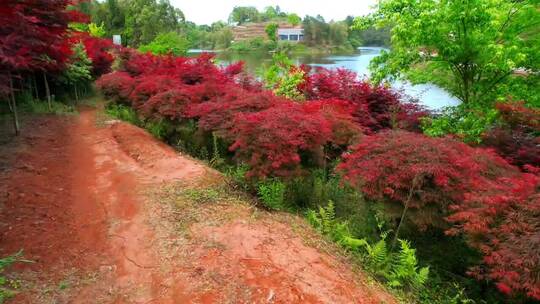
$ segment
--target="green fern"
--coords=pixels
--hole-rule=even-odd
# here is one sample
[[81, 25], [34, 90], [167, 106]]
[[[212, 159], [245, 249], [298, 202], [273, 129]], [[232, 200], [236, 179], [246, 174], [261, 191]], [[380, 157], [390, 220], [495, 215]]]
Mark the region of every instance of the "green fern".
[[372, 246], [366, 247], [369, 258], [369, 261], [373, 268], [379, 272], [385, 270], [389, 261], [390, 257], [387, 247], [386, 241], [383, 239], [381, 239]]
[[395, 256], [392, 262], [391, 269], [386, 276], [389, 282], [389, 285], [393, 287], [401, 287], [405, 285], [415, 288], [421, 288], [427, 281], [429, 274], [429, 267], [418, 268], [416, 256], [416, 250], [411, 247], [409, 242], [405, 240], [399, 240], [400, 244], [400, 250]]
[[249, 190], [251, 184], [247, 182], [246, 175], [249, 170], [249, 166], [248, 166], [244, 164], [234, 166], [230, 166], [226, 169], [225, 174], [230, 178], [231, 178], [235, 185], [245, 190]]
[[344, 236], [339, 242], [339, 244], [348, 249], [353, 251], [357, 251], [361, 248], [369, 246], [369, 243], [364, 239], [359, 239], [349, 236]]
[[283, 210], [287, 208], [284, 203], [285, 185], [281, 181], [277, 180], [267, 180], [269, 181], [261, 182], [258, 186], [258, 193], [259, 197], [264, 204], [269, 208], [275, 210]]
[[307, 219], [310, 224], [316, 229], [320, 231], [322, 231], [322, 221], [319, 215], [316, 211], [310, 209], [310, 210], [307, 211], [306, 216]]
[[332, 201], [329, 201], [328, 205], [325, 207], [319, 207], [319, 213], [321, 218], [322, 224], [322, 230], [323, 234], [332, 234], [333, 229], [335, 225], [335, 209], [334, 205]]
[[212, 134], [212, 140], [213, 148], [212, 146], [213, 153], [212, 157], [209, 162], [212, 167], [216, 168], [220, 168], [224, 164], [224, 160], [221, 156], [220, 154], [218, 141], [218, 137], [214, 131]]
[[347, 222], [337, 222], [335, 214], [335, 208], [333, 202], [329, 201], [328, 205], [324, 207], [319, 207], [319, 211], [309, 210], [306, 215], [308, 222], [320, 232], [325, 235], [329, 236], [344, 248], [362, 254], [367, 267], [377, 274], [387, 279], [389, 286], [394, 287], [408, 287], [419, 289], [427, 282], [429, 275], [429, 267], [418, 268], [416, 254], [416, 250], [412, 248], [409, 242], [405, 240], [399, 240], [400, 244], [400, 250], [396, 253], [392, 253], [388, 247], [386, 240], [391, 231], [384, 231], [384, 222], [377, 218], [377, 224], [380, 231], [380, 235], [381, 239], [375, 243], [371, 244], [364, 239], [354, 238], [349, 231]]

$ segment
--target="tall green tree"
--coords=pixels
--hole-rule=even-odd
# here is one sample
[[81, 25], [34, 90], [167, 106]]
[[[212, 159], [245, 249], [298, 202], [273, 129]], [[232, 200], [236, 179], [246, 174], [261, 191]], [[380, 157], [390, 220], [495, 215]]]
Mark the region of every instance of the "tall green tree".
[[267, 7], [266, 7], [262, 13], [262, 17], [263, 21], [268, 21], [277, 18], [279, 13], [275, 7], [269, 6]]
[[180, 32], [181, 25], [185, 20], [184, 14], [180, 10], [173, 7], [168, 0], [132, 0], [126, 3], [126, 16], [124, 32], [129, 45], [134, 47], [151, 42], [158, 34], [173, 31]]
[[330, 22], [328, 31], [329, 35], [328, 39], [331, 44], [334, 45], [342, 45], [346, 43], [348, 39], [348, 28], [345, 22]]
[[494, 101], [499, 88], [511, 80], [513, 73], [518, 69], [538, 72], [540, 65], [540, 17], [538, 0], [404, 0], [381, 0], [376, 13], [364, 18], [360, 18], [355, 21], [355, 27], [364, 28], [374, 25], [379, 27], [392, 26], [391, 35], [392, 50], [384, 53], [371, 62], [372, 76], [375, 81], [400, 77], [419, 67], [425, 67], [429, 77], [420, 78], [423, 83], [437, 78], [442, 85], [467, 105]]
[[92, 61], [88, 56], [82, 43], [78, 43], [73, 45], [72, 50], [73, 52], [62, 74], [59, 79], [62, 82], [73, 87], [76, 100], [79, 100], [80, 93], [79, 92], [80, 87], [84, 85], [89, 82], [92, 78], [91, 74], [92, 66]]
[[302, 21], [302, 20], [297, 14], [293, 13], [292, 13], [288, 15], [287, 18], [288, 23], [294, 26], [299, 25]]
[[329, 31], [329, 25], [327, 24], [322, 16], [319, 15], [315, 17], [310, 16], [306, 16], [303, 21], [304, 35], [304, 40], [307, 45], [314, 46], [318, 46], [323, 45], [328, 43]]
[[151, 42], [158, 34], [172, 31], [179, 32], [185, 22], [185, 18], [182, 11], [172, 6], [168, 0], [131, 0], [127, 1], [109, 0], [102, 2], [94, 0], [92, 3], [92, 22], [96, 24], [104, 24], [105, 36], [111, 37], [116, 34], [122, 34], [124, 42], [130, 46], [134, 47]]
[[276, 41], [277, 39], [278, 24], [274, 23], [271, 23], [266, 26], [265, 31], [268, 37], [271, 41]]
[[247, 22], [258, 22], [260, 18], [260, 14], [256, 8], [254, 7], [249, 7], [237, 6], [236, 8], [235, 6], [229, 17], [229, 22], [234, 23], [236, 23], [240, 25]]
[[103, 2], [99, 2], [95, 0], [91, 2], [91, 12], [92, 22], [96, 24], [103, 24], [107, 36], [111, 36], [117, 34], [122, 34], [125, 24], [125, 8], [116, 0], [107, 0]]
[[183, 36], [175, 32], [170, 32], [168, 33], [161, 33], [151, 42], [149, 44], [143, 45], [139, 48], [140, 51], [145, 52], [150, 52], [157, 55], [172, 54], [178, 56], [186, 54], [189, 46], [189, 41]]

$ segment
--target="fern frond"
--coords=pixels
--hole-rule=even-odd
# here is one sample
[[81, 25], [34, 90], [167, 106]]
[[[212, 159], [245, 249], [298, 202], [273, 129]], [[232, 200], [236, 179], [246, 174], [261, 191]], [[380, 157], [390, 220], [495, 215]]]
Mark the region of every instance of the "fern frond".
[[373, 266], [378, 267], [376, 268], [383, 267], [387, 263], [389, 256], [389, 254], [387, 248], [386, 242], [383, 238], [370, 248], [368, 252], [369, 255]]
[[341, 245], [346, 248], [351, 250], [358, 251], [358, 249], [362, 247], [366, 247], [370, 246], [368, 242], [364, 239], [359, 239], [347, 236], [346, 236], [339, 241], [340, 245]]
[[[408, 285], [412, 287], [419, 288], [423, 286], [428, 279], [429, 273], [429, 267], [423, 267], [418, 272], [418, 268], [416, 254], [416, 250], [411, 247], [410, 242], [403, 240], [399, 240], [400, 244], [400, 251], [395, 256], [392, 263], [390, 271], [386, 275], [387, 279], [394, 285], [397, 286]], [[401, 285], [396, 285], [397, 281]]]
[[322, 232], [322, 221], [318, 214], [318, 213], [311, 209], [307, 211], [306, 216], [307, 219], [310, 224], [316, 229]]
[[427, 281], [429, 277], [429, 266], [428, 266], [420, 269], [420, 270], [415, 278], [414, 283], [415, 287], [417, 287], [418, 288], [424, 286]]

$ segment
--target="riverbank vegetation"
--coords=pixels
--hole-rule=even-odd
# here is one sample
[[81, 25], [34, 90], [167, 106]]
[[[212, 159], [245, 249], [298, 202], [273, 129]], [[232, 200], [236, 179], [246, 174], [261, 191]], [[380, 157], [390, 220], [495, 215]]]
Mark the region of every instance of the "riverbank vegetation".
[[[68, 102], [89, 92], [92, 81], [108, 100], [107, 112], [148, 129], [152, 134], [182, 151], [202, 159], [229, 176], [239, 188], [258, 198], [262, 208], [302, 213], [319, 232], [339, 244], [370, 273], [410, 303], [533, 303], [540, 300], [539, 258], [540, 238], [540, 157], [540, 111], [534, 101], [537, 92], [532, 88], [538, 72], [537, 33], [526, 30], [538, 20], [529, 1], [479, 0], [460, 2], [423, 1], [419, 6], [391, 0], [381, 2], [380, 10], [366, 19], [356, 21], [356, 26], [385, 26], [391, 21], [393, 49], [373, 62], [374, 80], [360, 80], [355, 73], [343, 69], [331, 70], [294, 65], [283, 53], [277, 53], [259, 81], [244, 71], [241, 62], [224, 67], [216, 65], [210, 53], [191, 58], [181, 56], [167, 43], [178, 38], [178, 22], [152, 37], [152, 26], [132, 22], [133, 32], [126, 26], [128, 41], [138, 48], [114, 46], [110, 40], [97, 37], [115, 30], [116, 20], [85, 26], [86, 18], [63, 0], [58, 0], [42, 8], [38, 2], [9, 3], [0, 13], [0, 92], [6, 111], [12, 112], [17, 132], [17, 104], [25, 96], [50, 107], [55, 100]], [[441, 114], [428, 111], [412, 99], [390, 89], [382, 80], [403, 75], [418, 69], [451, 80], [464, 104]], [[179, 18], [179, 12], [160, 2], [161, 8]], [[528, 72], [517, 79], [512, 72], [522, 67]], [[316, 29], [324, 27], [320, 20], [307, 18]], [[515, 101], [516, 97], [529, 95], [532, 100]], [[491, 27], [509, 29], [501, 35]], [[463, 43], [447, 42], [449, 36]], [[479, 53], [493, 55], [488, 61]], [[531, 92], [513, 92], [517, 87]]]
[[406, 78], [416, 83], [436, 83], [461, 100], [462, 104], [458, 107], [447, 111], [437, 120], [425, 122], [426, 133], [434, 135], [442, 135], [450, 133], [465, 135], [467, 141], [482, 142], [481, 135], [485, 133], [493, 121], [496, 102], [509, 99], [525, 101], [526, 106], [539, 107], [540, 40], [538, 4], [534, 1], [477, 1], [451, 2], [426, 1], [405, 5], [398, 1], [387, 0], [380, 2], [378, 11], [368, 17], [356, 19], [355, 28], [392, 26], [392, 51], [383, 51], [383, 54], [371, 62], [372, 78], [375, 82], [398, 78]]

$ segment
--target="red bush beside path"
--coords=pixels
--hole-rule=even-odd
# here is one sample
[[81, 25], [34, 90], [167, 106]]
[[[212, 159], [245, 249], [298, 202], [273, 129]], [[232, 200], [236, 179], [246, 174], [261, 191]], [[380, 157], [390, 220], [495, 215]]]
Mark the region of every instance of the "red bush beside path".
[[438, 226], [447, 229], [448, 234], [464, 233], [472, 246], [480, 250], [484, 257], [483, 267], [473, 268], [471, 273], [481, 278], [487, 278], [497, 282], [499, 289], [505, 293], [524, 292], [534, 298], [538, 298], [539, 284], [537, 270], [540, 265], [538, 250], [540, 231], [540, 203], [539, 196], [540, 178], [536, 175], [522, 172], [491, 151], [479, 148], [474, 148], [450, 138], [430, 138], [420, 134], [401, 131], [389, 131], [366, 137], [347, 154], [339, 168], [347, 181], [354, 185], [374, 200], [386, 202], [391, 210], [398, 206], [395, 215], [398, 219], [405, 205], [409, 208], [407, 219], [421, 227]]

